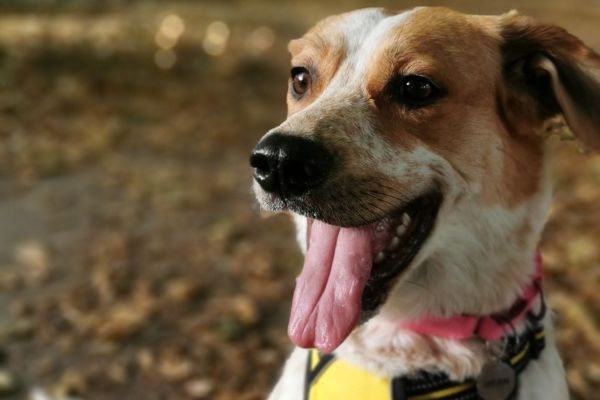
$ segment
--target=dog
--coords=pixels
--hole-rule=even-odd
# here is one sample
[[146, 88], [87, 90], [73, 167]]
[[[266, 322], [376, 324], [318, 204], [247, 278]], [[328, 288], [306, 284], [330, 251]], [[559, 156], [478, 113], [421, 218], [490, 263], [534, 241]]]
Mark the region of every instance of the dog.
[[250, 154], [255, 194], [262, 209], [291, 213], [305, 260], [294, 291], [288, 333], [295, 347], [269, 400], [366, 399], [568, 399], [564, 368], [554, 342], [551, 314], [546, 309], [541, 286], [542, 267], [537, 246], [548, 211], [551, 195], [545, 142], [547, 129], [559, 117], [588, 150], [600, 150], [600, 56], [562, 28], [537, 22], [514, 11], [498, 16], [467, 15], [447, 9], [422, 7], [395, 14], [382, 9], [364, 9], [327, 18], [289, 45], [292, 64], [287, 101], [288, 119], [264, 135]]

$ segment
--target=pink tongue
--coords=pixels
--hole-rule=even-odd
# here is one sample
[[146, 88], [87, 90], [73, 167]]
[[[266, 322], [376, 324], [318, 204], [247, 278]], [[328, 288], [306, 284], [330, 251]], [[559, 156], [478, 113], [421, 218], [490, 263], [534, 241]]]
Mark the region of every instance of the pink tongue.
[[372, 264], [371, 236], [369, 228], [340, 228], [315, 220], [309, 226], [309, 235], [310, 241], [306, 255], [303, 269], [296, 283], [288, 329], [288, 335], [295, 344], [301, 347], [314, 347], [324, 352], [331, 352], [341, 344], [357, 324], [361, 309], [361, 296], [368, 279]]

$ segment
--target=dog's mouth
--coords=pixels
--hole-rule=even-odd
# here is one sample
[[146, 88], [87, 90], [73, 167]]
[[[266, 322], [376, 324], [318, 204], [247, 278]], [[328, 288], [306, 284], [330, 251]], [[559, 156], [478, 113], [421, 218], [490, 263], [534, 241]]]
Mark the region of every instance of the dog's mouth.
[[325, 352], [330, 352], [339, 346], [359, 322], [372, 316], [385, 300], [391, 288], [420, 251], [433, 229], [443, 196], [437, 189], [420, 196], [393, 212], [368, 225], [346, 228], [330, 225], [318, 220], [307, 219], [307, 231], [308, 245], [303, 270], [297, 280], [288, 330], [289, 336], [296, 345], [303, 347], [315, 347]]

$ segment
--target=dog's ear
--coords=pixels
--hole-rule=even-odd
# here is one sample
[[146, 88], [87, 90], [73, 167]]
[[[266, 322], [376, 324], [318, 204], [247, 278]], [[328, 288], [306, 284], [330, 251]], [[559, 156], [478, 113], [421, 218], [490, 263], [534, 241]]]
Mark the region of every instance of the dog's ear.
[[528, 123], [538, 123], [556, 115], [562, 114], [569, 128], [584, 145], [593, 150], [600, 151], [600, 56], [590, 49], [577, 38], [560, 27], [539, 23], [533, 19], [510, 12], [500, 19], [502, 44], [503, 74], [511, 93], [503, 93], [504, 118], [515, 127], [515, 118]]

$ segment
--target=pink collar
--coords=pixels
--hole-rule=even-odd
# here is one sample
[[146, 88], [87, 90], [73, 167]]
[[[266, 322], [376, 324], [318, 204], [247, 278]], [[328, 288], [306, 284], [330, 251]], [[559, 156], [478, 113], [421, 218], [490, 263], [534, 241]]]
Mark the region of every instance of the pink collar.
[[534, 301], [541, 292], [541, 285], [543, 270], [541, 255], [536, 253], [535, 258], [536, 270], [529, 285], [525, 287], [521, 295], [509, 309], [498, 313], [485, 316], [471, 316], [467, 315], [444, 318], [438, 318], [434, 317], [421, 319], [417, 321], [401, 323], [402, 328], [421, 334], [446, 338], [456, 340], [462, 340], [477, 336], [488, 341], [498, 340], [507, 333], [511, 332], [513, 327], [522, 320], [533, 307]]

